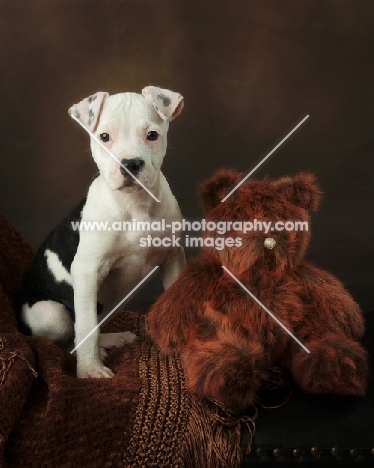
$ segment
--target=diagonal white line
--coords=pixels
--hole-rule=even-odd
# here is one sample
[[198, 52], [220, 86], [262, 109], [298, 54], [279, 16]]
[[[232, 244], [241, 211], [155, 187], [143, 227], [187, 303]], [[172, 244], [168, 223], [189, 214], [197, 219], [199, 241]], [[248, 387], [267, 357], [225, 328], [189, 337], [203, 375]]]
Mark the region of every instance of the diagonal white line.
[[245, 182], [266, 160], [286, 141], [289, 136], [295, 132], [304, 122], [304, 121], [308, 119], [309, 115], [308, 115], [294, 127], [292, 131], [288, 133], [286, 137], [269, 153], [245, 176], [241, 182], [224, 197], [221, 201], [222, 202], [226, 201], [229, 196], [237, 190], [239, 186]]
[[278, 318], [267, 309], [265, 305], [264, 305], [250, 292], [246, 286], [242, 283], [224, 266], [221, 267], [242, 287], [265, 311], [281, 326], [283, 330], [295, 340], [309, 355], [310, 351], [288, 330]]
[[107, 316], [102, 319], [98, 325], [93, 328], [85, 337], [70, 353], [71, 354], [79, 348], [86, 340], [93, 333], [116, 311], [132, 294], [137, 289], [150, 277], [159, 266], [155, 266], [152, 271], [147, 274], [123, 299], [117, 304]]
[[126, 170], [129, 175], [146, 191], [149, 193], [149, 194], [155, 201], [160, 202], [150, 190], [137, 178], [128, 170], [126, 166], [123, 165], [118, 159], [93, 133], [77, 118], [72, 114], [69, 115], [89, 134], [91, 138], [97, 142], [119, 165]]

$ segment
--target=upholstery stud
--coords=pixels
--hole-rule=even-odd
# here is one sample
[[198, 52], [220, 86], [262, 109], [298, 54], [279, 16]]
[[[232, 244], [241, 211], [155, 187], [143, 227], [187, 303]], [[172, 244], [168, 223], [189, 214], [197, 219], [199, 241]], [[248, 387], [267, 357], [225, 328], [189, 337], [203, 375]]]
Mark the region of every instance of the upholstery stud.
[[357, 458], [358, 457], [360, 453], [358, 449], [351, 449], [350, 452], [350, 456], [354, 458]]
[[331, 452], [332, 456], [337, 457], [339, 457], [341, 453], [341, 450], [337, 447], [335, 447], [331, 449]]
[[259, 457], [264, 457], [265, 455], [265, 450], [260, 448], [257, 448], [255, 451], [255, 455]]
[[282, 450], [279, 448], [277, 448], [273, 450], [273, 453], [274, 457], [278, 458], [282, 456]]
[[298, 448], [297, 448], [293, 450], [293, 456], [296, 458], [300, 458], [302, 455], [302, 450]]
[[312, 447], [311, 449], [311, 453], [312, 455], [317, 457], [318, 456], [321, 454], [321, 449], [320, 451], [319, 447]]

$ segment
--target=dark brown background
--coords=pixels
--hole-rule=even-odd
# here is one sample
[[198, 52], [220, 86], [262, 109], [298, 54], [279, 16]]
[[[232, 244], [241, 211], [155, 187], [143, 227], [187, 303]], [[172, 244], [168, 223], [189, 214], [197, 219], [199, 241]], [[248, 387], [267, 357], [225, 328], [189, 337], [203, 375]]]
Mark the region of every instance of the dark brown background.
[[84, 196], [96, 170], [88, 151], [88, 137], [66, 113], [70, 105], [98, 90], [111, 92], [138, 91], [149, 83], [178, 91], [185, 96], [185, 111], [170, 127], [169, 148], [163, 169], [187, 219], [202, 219], [195, 194], [198, 183], [220, 166], [227, 165], [249, 172], [307, 113], [311, 118], [256, 172], [256, 178], [268, 174], [274, 177], [309, 169], [316, 173], [326, 194], [319, 213], [314, 217], [313, 234], [308, 256], [312, 262], [338, 275], [366, 311], [373, 307], [374, 252], [373, 211], [374, 191], [373, 92], [374, 8], [372, 0], [272, 0], [183, 1], [175, 0], [88, 0], [2, 1], [0, 5], [0, 81], [1, 103], [0, 122], [1, 142], [0, 209], [36, 247], [50, 229]]

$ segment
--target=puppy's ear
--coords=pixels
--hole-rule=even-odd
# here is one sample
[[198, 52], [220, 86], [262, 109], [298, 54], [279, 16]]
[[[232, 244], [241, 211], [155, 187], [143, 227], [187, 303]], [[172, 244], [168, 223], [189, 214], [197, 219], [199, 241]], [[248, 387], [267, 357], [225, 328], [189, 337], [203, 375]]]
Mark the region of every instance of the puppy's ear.
[[279, 195], [287, 198], [290, 202], [307, 210], [308, 211], [317, 211], [322, 196], [322, 192], [318, 186], [316, 178], [314, 174], [306, 172], [302, 172], [291, 177], [284, 177], [273, 182], [273, 185], [279, 193]]
[[159, 115], [163, 120], [169, 122], [176, 118], [181, 112], [184, 106], [183, 97], [178, 93], [165, 89], [153, 86], [147, 86], [142, 91], [142, 95], [145, 97], [146, 101], [152, 104]]
[[96, 129], [102, 108], [105, 101], [109, 95], [107, 92], [98, 92], [84, 99], [78, 103], [73, 105], [68, 111], [70, 115], [76, 118], [86, 127], [91, 131], [93, 131]]
[[[201, 183], [199, 187], [199, 194], [203, 201], [205, 209], [208, 211], [217, 206], [227, 194], [244, 178], [244, 174], [232, 169], [224, 168], [218, 170], [209, 178]], [[234, 198], [235, 191], [232, 196]]]

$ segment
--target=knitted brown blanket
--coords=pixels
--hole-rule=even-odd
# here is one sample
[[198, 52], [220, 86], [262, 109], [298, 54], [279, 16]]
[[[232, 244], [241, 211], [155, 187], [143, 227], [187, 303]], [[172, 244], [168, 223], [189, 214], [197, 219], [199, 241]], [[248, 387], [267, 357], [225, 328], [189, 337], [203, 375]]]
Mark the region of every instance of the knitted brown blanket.
[[[93, 467], [128, 467], [233, 468], [241, 466], [240, 438], [241, 420], [232, 416], [213, 403], [202, 401], [187, 392], [184, 374], [177, 356], [163, 356], [152, 343], [146, 331], [145, 317], [131, 312], [121, 312], [105, 327], [106, 331], [131, 330], [140, 337], [139, 341], [122, 349], [111, 351], [107, 364], [117, 373], [114, 379], [77, 379], [75, 375], [76, 360], [74, 356], [64, 354], [60, 348], [47, 339], [34, 337], [25, 337], [18, 332], [13, 313], [13, 300], [21, 275], [32, 259], [33, 251], [19, 233], [0, 215], [1, 252], [0, 259], [0, 467]], [[252, 423], [247, 417], [247, 425]]]

